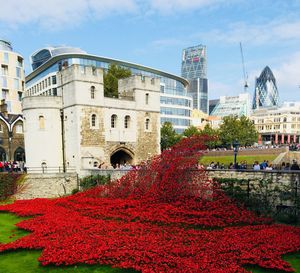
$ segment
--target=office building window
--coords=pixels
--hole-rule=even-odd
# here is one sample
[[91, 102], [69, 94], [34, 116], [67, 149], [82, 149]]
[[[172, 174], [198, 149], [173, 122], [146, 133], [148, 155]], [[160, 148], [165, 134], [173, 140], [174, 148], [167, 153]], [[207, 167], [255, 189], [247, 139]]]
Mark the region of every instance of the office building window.
[[1, 75], [4, 75], [2, 76], [7, 75], [8, 75], [8, 66], [6, 65], [1, 65]]
[[52, 84], [56, 84], [57, 83], [56, 76], [52, 76]]
[[19, 90], [20, 89], [19, 86], [20, 88], [19, 83], [19, 79], [14, 79], [14, 89]]
[[23, 59], [22, 58], [18, 56], [17, 59], [17, 66], [22, 67], [23, 67]]
[[1, 77], [2, 79], [2, 87], [5, 87], [3, 88], [7, 87], [7, 78], [5, 77]]
[[9, 61], [9, 57], [8, 52], [4, 52], [4, 60], [3, 58], [4, 63], [8, 63]]
[[7, 89], [2, 89], [2, 99], [7, 99], [9, 90]]
[[16, 67], [16, 77], [21, 78], [21, 68], [20, 67]]

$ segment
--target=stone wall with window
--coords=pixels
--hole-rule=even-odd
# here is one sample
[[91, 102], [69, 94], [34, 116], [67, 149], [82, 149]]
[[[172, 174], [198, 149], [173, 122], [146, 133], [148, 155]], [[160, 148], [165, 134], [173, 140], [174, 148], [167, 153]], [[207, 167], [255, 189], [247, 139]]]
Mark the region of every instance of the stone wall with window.
[[61, 95], [56, 97], [34, 96], [24, 98], [23, 103], [24, 116], [27, 122], [25, 133], [28, 157], [28, 170], [38, 168], [46, 160], [47, 166], [75, 169], [80, 174], [99, 167], [104, 168], [116, 167], [122, 164], [137, 164], [160, 152], [160, 80], [147, 77], [133, 76], [119, 81], [119, 98], [108, 98], [104, 96], [103, 75], [103, 70], [99, 68], [94, 69], [88, 66], [73, 65], [60, 71], [57, 75], [57, 93]]

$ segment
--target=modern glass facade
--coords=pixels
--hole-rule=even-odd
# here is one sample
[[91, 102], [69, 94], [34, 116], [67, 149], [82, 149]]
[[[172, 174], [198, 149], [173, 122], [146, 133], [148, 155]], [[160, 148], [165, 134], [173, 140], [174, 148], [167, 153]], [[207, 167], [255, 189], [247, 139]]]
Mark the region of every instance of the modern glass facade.
[[208, 114], [208, 88], [207, 71], [207, 67], [206, 46], [202, 45], [198, 45], [184, 49], [182, 55], [181, 76], [189, 81], [188, 92], [192, 96], [193, 100], [193, 109], [200, 110]]
[[0, 40], [0, 50], [7, 51], [13, 51], [13, 49], [10, 42], [4, 40]]
[[[175, 75], [162, 71], [136, 64], [113, 59], [86, 54], [84, 51], [76, 52], [71, 49], [67, 47], [65, 51], [61, 48], [55, 48], [55, 52], [53, 54], [53, 48], [42, 49], [38, 51], [31, 56], [33, 72], [26, 77], [26, 96], [41, 95], [54, 95], [57, 85], [53, 81], [53, 76], [55, 79], [56, 74], [62, 67], [66, 67], [75, 64], [81, 65], [82, 67], [91, 66], [107, 69], [111, 63], [116, 64], [131, 70], [132, 74], [147, 76], [154, 78], [160, 78], [161, 90], [161, 123], [168, 121], [172, 123], [174, 128], [178, 133], [190, 126], [191, 120], [191, 103], [192, 99], [190, 95], [188, 95], [186, 89], [188, 82], [184, 79]], [[48, 49], [49, 53], [45, 53]]]
[[244, 115], [245, 116], [250, 116], [251, 112], [250, 101], [250, 97], [248, 93], [244, 93], [237, 96], [221, 96], [219, 101], [214, 108], [211, 113], [212, 117], [213, 116], [223, 117], [233, 115], [240, 117]]
[[252, 107], [254, 109], [277, 106], [279, 105], [279, 95], [276, 83], [276, 80], [271, 70], [267, 65], [263, 70], [260, 76], [256, 80], [254, 93]]

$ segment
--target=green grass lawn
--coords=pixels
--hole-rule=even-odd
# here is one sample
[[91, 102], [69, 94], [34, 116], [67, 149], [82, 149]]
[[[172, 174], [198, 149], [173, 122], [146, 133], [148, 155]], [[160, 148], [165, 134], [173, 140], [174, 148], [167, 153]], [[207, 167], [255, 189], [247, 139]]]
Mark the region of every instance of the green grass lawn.
[[29, 233], [25, 231], [16, 227], [15, 224], [26, 218], [21, 218], [9, 213], [2, 213], [1, 211], [0, 216], [0, 242], [3, 243], [7, 243], [11, 242], [28, 234]]
[[[63, 266], [58, 267], [52, 266], [42, 267], [37, 260], [41, 253], [41, 250], [18, 250], [8, 252], [0, 253], [0, 272], [11, 273], [45, 273], [49, 272], [54, 273], [70, 272], [83, 273], [134, 273], [134, 270], [125, 270], [114, 268], [107, 266], [93, 265]], [[20, 218], [8, 213], [0, 213], [0, 242], [5, 243], [13, 241], [29, 233], [18, 228], [14, 225], [21, 220], [27, 218]], [[296, 273], [300, 273], [300, 253], [284, 256], [285, 260], [289, 262], [294, 268]], [[275, 271], [265, 270], [258, 267], [247, 267], [247, 269], [255, 273], [275, 273], [280, 271]]]
[[35, 250], [23, 250], [21, 251], [9, 252], [0, 254], [0, 272], [11, 273], [45, 273], [49, 272], [54, 273], [60, 273], [64, 272], [68, 273], [70, 272], [85, 273], [122, 273], [137, 272], [135, 271], [125, 270], [114, 268], [108, 267], [110, 266], [91, 265], [65, 266], [56, 267], [54, 266], [41, 266], [37, 260], [41, 253], [41, 251]]
[[[257, 161], [260, 163], [264, 161], [265, 160], [269, 160], [267, 161], [271, 162], [278, 156], [276, 155], [264, 154], [266, 155], [237, 155], [237, 162], [246, 161], [248, 165], [251, 165], [255, 162], [253, 161]], [[233, 155], [223, 156], [208, 156], [204, 155], [200, 160], [200, 163], [204, 164], [205, 166], [210, 164], [212, 162], [217, 162], [225, 164], [225, 166], [227, 166], [234, 161], [234, 157]]]

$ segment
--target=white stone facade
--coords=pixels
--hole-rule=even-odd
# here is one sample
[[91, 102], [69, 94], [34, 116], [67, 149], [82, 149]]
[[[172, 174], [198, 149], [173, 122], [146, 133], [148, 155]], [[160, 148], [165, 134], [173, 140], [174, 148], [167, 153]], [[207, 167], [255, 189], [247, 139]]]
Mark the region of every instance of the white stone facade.
[[[119, 98], [109, 98], [104, 96], [103, 79], [103, 69], [77, 65], [73, 65], [57, 73], [57, 96], [33, 96], [25, 97], [23, 101], [23, 110], [26, 123], [24, 132], [28, 171], [41, 167], [46, 164], [48, 169], [52, 168], [75, 169], [79, 173], [83, 173], [87, 170], [96, 168], [103, 162], [102, 168], [110, 167], [111, 163], [116, 164], [121, 164], [125, 163], [136, 164], [160, 152], [160, 79], [138, 76], [134, 76], [119, 81]], [[40, 117], [44, 117], [44, 124], [41, 124]]]
[[10, 114], [21, 114], [21, 100], [23, 95], [25, 78], [24, 71], [24, 64], [23, 57], [19, 54], [13, 51], [11, 44], [8, 42], [0, 39], [0, 91], [1, 89], [0, 97], [1, 103], [7, 105], [7, 112]]

